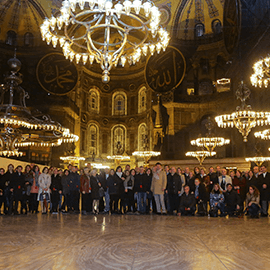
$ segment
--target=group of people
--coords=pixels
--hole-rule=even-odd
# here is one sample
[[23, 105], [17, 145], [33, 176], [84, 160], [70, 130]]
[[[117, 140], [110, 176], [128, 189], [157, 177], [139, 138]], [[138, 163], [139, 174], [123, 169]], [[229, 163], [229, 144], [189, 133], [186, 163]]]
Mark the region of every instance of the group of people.
[[60, 213], [105, 214], [147, 214], [154, 213], [160, 215], [199, 215], [203, 216], [208, 215], [212, 217], [223, 216], [240, 216], [246, 214], [253, 218], [268, 217], [268, 207], [270, 199], [270, 174], [265, 166], [256, 166], [251, 170], [243, 172], [232, 170], [228, 173], [227, 169], [218, 167], [210, 167], [208, 172], [203, 168], [196, 167], [192, 171], [187, 166], [184, 170], [180, 168], [165, 166], [158, 162], [152, 169], [141, 166], [133, 169], [126, 165], [124, 171], [120, 165], [115, 169], [96, 170], [89, 165], [80, 171], [76, 166], [69, 165], [66, 170], [44, 167], [41, 173], [39, 166], [32, 164], [27, 166], [23, 169], [21, 165], [15, 168], [11, 163], [6, 170], [0, 167], [0, 215], [15, 215], [40, 212], [56, 214]]

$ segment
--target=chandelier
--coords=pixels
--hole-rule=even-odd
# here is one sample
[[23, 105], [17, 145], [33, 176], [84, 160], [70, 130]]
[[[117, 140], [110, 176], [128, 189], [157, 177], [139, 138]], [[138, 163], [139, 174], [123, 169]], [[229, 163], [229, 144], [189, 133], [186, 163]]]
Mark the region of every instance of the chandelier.
[[14, 58], [8, 60], [8, 64], [10, 69], [10, 74], [5, 79], [5, 83], [0, 85], [0, 155], [9, 156], [21, 156], [23, 152], [19, 152], [18, 148], [21, 147], [33, 146], [38, 147], [45, 147], [58, 146], [64, 143], [70, 143], [78, 141], [79, 137], [71, 133], [69, 129], [62, 127], [59, 123], [52, 120], [49, 115], [44, 115], [40, 112], [36, 111], [34, 116], [28, 107], [26, 107], [25, 99], [29, 97], [28, 93], [19, 85], [22, 83], [22, 76], [18, 73], [21, 67], [21, 62], [17, 59], [15, 54]]
[[103, 71], [102, 82], [107, 83], [110, 79], [109, 75], [112, 67], [120, 64], [123, 68], [128, 61], [129, 66], [139, 61], [142, 55], [146, 56], [149, 52], [152, 56], [155, 51], [159, 53], [161, 49], [165, 50], [169, 42], [169, 35], [163, 28], [159, 26], [161, 13], [155, 5], [149, 0], [135, 0], [132, 2], [129, 0], [122, 1], [102, 0], [64, 0], [60, 9], [61, 14], [57, 17], [46, 18], [40, 28], [42, 37], [48, 44], [52, 43], [53, 47], [56, 47], [58, 43], [62, 49], [64, 56], [71, 61], [75, 60], [77, 64], [81, 62], [85, 65], [88, 61], [91, 65], [95, 61], [99, 63]]
[[107, 159], [111, 159], [114, 160], [115, 164], [118, 166], [121, 162], [127, 160], [125, 161], [129, 161], [130, 160], [130, 156], [129, 156], [125, 154], [121, 155], [117, 155], [107, 156]]
[[205, 151], [203, 150], [201, 151], [192, 151], [186, 152], [186, 154], [185, 155], [189, 157], [193, 157], [197, 158], [197, 159], [199, 162], [201, 166], [202, 164], [205, 159], [205, 158], [214, 156], [215, 154], [216, 156], [216, 152]]
[[247, 137], [250, 133], [251, 129], [257, 126], [261, 126], [266, 125], [270, 123], [270, 112], [260, 112], [252, 111], [250, 105], [246, 105], [245, 101], [250, 97], [250, 91], [247, 87], [242, 81], [239, 86], [236, 92], [236, 97], [241, 100], [241, 106], [237, 107], [235, 112], [229, 114], [221, 115], [214, 118], [216, 122], [219, 127], [223, 128], [232, 127], [230, 128], [236, 127], [243, 137], [243, 141], [247, 143]]
[[210, 118], [209, 116], [208, 118], [205, 125], [205, 126], [208, 131], [208, 132], [206, 135], [206, 137], [200, 137], [196, 139], [191, 141], [191, 145], [203, 148], [210, 152], [212, 152], [215, 148], [216, 147], [220, 147], [226, 145], [230, 143], [230, 140], [222, 137], [216, 137], [212, 136], [213, 123]]
[[84, 157], [74, 156], [62, 156], [64, 157], [60, 157], [60, 160], [64, 161], [73, 162], [80, 161], [84, 161], [85, 159]]
[[254, 136], [257, 138], [265, 140], [270, 140], [270, 129], [267, 129], [262, 131], [256, 132], [255, 131]]
[[254, 162], [257, 166], [261, 166], [265, 161], [270, 161], [270, 157], [249, 157], [251, 158], [246, 158], [244, 159], [248, 162]]
[[256, 87], [260, 87], [260, 89], [263, 85], [266, 89], [267, 88], [270, 80], [270, 56], [256, 62], [253, 66], [254, 73], [252, 74], [250, 78], [251, 82], [252, 85]]
[[149, 162], [149, 161], [153, 156], [157, 156], [161, 155], [161, 152], [155, 151], [136, 151], [132, 153], [132, 155], [137, 157], [141, 157], [145, 160], [144, 161], [145, 166], [148, 166]]

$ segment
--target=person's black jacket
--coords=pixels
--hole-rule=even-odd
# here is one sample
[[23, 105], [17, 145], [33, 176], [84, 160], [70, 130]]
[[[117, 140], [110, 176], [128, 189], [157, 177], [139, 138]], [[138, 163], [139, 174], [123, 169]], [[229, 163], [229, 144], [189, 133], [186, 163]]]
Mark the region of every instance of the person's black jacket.
[[60, 189], [62, 192], [62, 185], [61, 176], [57, 174], [55, 177], [54, 173], [51, 177], [51, 183], [50, 188], [52, 192], [58, 192], [59, 194]]
[[191, 208], [196, 206], [196, 200], [194, 194], [189, 193], [187, 196], [186, 193], [183, 193], [181, 197], [179, 208], [178, 212], [180, 212], [180, 209], [184, 207], [185, 208]]
[[213, 173], [209, 173], [208, 176], [210, 177], [210, 181], [209, 190], [211, 191], [212, 190], [215, 183], [218, 183], [218, 177], [216, 173], [214, 171]]
[[249, 178], [246, 182], [246, 193], [248, 193], [249, 189], [249, 187], [253, 185], [254, 186], [259, 189], [260, 189], [259, 182], [259, 178], [258, 178], [253, 175], [251, 179], [249, 181]]
[[[267, 172], [265, 177], [264, 178], [263, 174], [259, 175], [258, 180], [259, 184], [260, 198], [261, 201], [269, 201], [270, 199], [270, 173], [268, 172]], [[263, 188], [264, 183], [265, 184], [267, 185], [267, 188]]]
[[[198, 201], [201, 201], [205, 203], [209, 200], [209, 195], [207, 191], [206, 190], [205, 185], [200, 183], [199, 186], [199, 190], [198, 188], [199, 194], [197, 198], [194, 198]], [[194, 194], [195, 195], [196, 186], [195, 185]]]
[[2, 192], [3, 194], [5, 187], [5, 179], [4, 175], [0, 175], [0, 192]]
[[147, 176], [144, 172], [143, 174], [137, 174], [135, 175], [134, 184], [134, 189], [133, 187], [134, 192], [146, 192], [147, 190]]
[[99, 181], [104, 189], [104, 192], [108, 191], [107, 190], [107, 186], [106, 175], [104, 174], [100, 174], [98, 175], [97, 176], [97, 177]]
[[[92, 175], [90, 177], [91, 194], [91, 198], [94, 200], [99, 200], [100, 198], [99, 190], [101, 187], [105, 188], [105, 187], [104, 183], [100, 182], [98, 176], [97, 174], [95, 177]], [[102, 185], [100, 186], [99, 187], [99, 182]]]
[[167, 179], [167, 185], [166, 189], [168, 192], [168, 194], [178, 194], [179, 190], [180, 192], [182, 188], [182, 183], [181, 178], [178, 174], [174, 173], [176, 174], [168, 174]]
[[119, 177], [115, 177], [115, 173], [113, 176], [111, 174], [107, 179], [107, 185], [109, 189], [109, 194], [112, 195], [120, 195], [120, 187], [122, 183], [122, 181]]
[[146, 192], [151, 192], [152, 177], [152, 174], [147, 175], [146, 173], [146, 179], [145, 177], [146, 185], [145, 183], [146, 188]]
[[80, 189], [80, 175], [76, 172], [71, 172], [69, 175], [69, 185], [70, 191], [78, 191], [79, 193]]
[[10, 182], [9, 187], [13, 189], [13, 192], [14, 196], [18, 196], [22, 195], [23, 187], [25, 184], [25, 177], [23, 173], [21, 173], [15, 172], [15, 173], [11, 175], [11, 179]]
[[186, 183], [190, 188], [190, 192], [194, 192], [195, 190], [195, 183], [194, 182], [196, 178], [194, 175], [193, 177], [189, 179], [190, 180]]
[[239, 195], [236, 190], [231, 190], [229, 193], [228, 189], [225, 193], [224, 191], [225, 202], [224, 200], [226, 206], [231, 207], [236, 207], [238, 204], [240, 207], [241, 200]]

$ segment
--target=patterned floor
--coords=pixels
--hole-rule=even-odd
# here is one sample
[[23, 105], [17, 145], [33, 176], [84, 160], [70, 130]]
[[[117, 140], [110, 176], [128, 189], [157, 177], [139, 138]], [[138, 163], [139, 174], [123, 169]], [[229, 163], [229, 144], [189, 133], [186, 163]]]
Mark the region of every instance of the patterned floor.
[[257, 219], [221, 218], [160, 216], [153, 215], [149, 216], [108, 216], [54, 215], [39, 215], [0, 217], [1, 232], [0, 237], [0, 269], [62, 269], [95, 269], [99, 270], [108, 269], [182, 269], [233, 269], [270, 269], [270, 219], [266, 218]]

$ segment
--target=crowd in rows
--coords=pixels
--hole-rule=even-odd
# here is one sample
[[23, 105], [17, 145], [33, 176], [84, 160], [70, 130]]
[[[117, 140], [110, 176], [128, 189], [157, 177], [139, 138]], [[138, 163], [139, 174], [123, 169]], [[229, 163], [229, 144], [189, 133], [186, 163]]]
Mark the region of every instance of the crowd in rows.
[[255, 218], [268, 216], [268, 206], [270, 199], [270, 174], [265, 166], [256, 166], [251, 170], [243, 172], [236, 170], [229, 171], [219, 166], [207, 169], [195, 167], [192, 171], [188, 166], [184, 169], [173, 167], [163, 166], [159, 162], [152, 168], [137, 167], [133, 169], [126, 165], [124, 171], [120, 165], [115, 169], [105, 169], [99, 171], [89, 165], [80, 171], [76, 166], [69, 165], [67, 170], [44, 167], [41, 173], [38, 166], [33, 164], [25, 166], [24, 171], [21, 165], [14, 168], [13, 164], [9, 164], [6, 172], [4, 168], [0, 168], [0, 215], [15, 215], [41, 212], [45, 214], [49, 213], [56, 214], [60, 213], [105, 214], [135, 214], [184, 215], [209, 215], [213, 217], [222, 216], [237, 216], [245, 214]]

